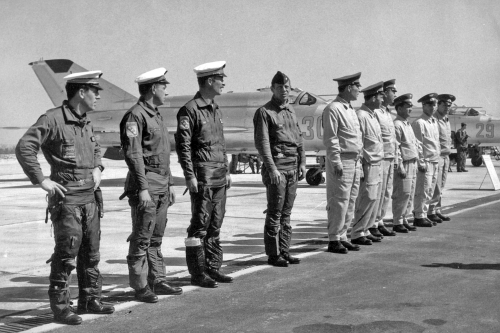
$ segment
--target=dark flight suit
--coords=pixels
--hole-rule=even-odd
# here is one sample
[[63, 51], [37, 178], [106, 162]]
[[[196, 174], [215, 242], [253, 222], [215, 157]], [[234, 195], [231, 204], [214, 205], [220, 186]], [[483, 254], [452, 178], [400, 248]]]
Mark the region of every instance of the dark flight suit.
[[65, 100], [62, 106], [48, 111], [28, 130], [20, 140], [16, 148], [16, 156], [24, 171], [34, 185], [43, 183], [44, 177], [37, 158], [37, 154], [40, 148], [51, 167], [50, 179], [64, 186], [67, 190], [63, 199], [56, 194], [49, 198], [49, 207], [54, 230], [55, 246], [51, 264], [49, 295], [51, 308], [55, 315], [59, 315], [69, 308], [70, 297], [69, 282], [71, 272], [76, 266], [79, 289], [79, 300], [87, 301], [101, 296], [102, 278], [98, 268], [100, 257], [99, 249], [100, 243], [100, 219], [94, 195], [94, 182], [92, 174], [93, 169], [97, 167], [102, 168], [100, 148], [93, 134], [93, 128], [86, 116], [82, 117], [71, 109]]
[[[127, 259], [129, 270], [129, 282], [131, 287], [138, 291], [145, 288], [148, 283], [151, 287], [166, 280], [166, 274], [161, 250], [162, 240], [167, 222], [167, 212], [169, 205], [169, 186], [173, 185], [170, 168], [170, 144], [167, 126], [157, 109], [140, 98], [137, 104], [126, 112], [120, 124], [120, 130], [121, 142], [129, 170], [125, 187], [131, 209], [133, 227]], [[144, 209], [139, 209], [139, 191], [147, 189], [152, 199], [153, 203]]]
[[[255, 145], [263, 161], [262, 177], [267, 193], [267, 212], [264, 230], [264, 241], [266, 254], [271, 257], [289, 254], [289, 248], [292, 235], [292, 228], [290, 224], [290, 217], [296, 195], [298, 180], [298, 168], [306, 163], [302, 134], [298, 124], [294, 109], [287, 103], [282, 105], [274, 96], [270, 101], [256, 111], [254, 118], [254, 137]], [[270, 174], [277, 170], [281, 175], [279, 184], [271, 184]]]
[[196, 178], [198, 183], [198, 193], [190, 192], [192, 216], [188, 230], [188, 238], [194, 237], [200, 240], [200, 245], [194, 246], [186, 246], [186, 257], [190, 275], [199, 275], [205, 272], [205, 267], [212, 271], [218, 271], [222, 264], [223, 258], [223, 252], [220, 242], [220, 231], [225, 213], [226, 193], [226, 174], [228, 170], [228, 163], [223, 132], [223, 116], [217, 104], [208, 105], [199, 92], [178, 111], [177, 118], [176, 149], [186, 180]]
[[455, 133], [455, 139], [457, 143], [457, 171], [461, 171], [465, 170], [466, 157], [467, 147], [468, 147], [467, 142], [468, 135], [467, 135], [466, 131], [461, 128]]

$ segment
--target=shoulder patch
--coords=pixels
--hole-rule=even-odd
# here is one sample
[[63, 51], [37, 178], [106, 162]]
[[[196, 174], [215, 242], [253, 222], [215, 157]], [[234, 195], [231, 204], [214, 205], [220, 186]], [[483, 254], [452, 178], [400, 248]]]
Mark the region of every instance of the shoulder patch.
[[179, 125], [180, 129], [186, 130], [189, 129], [189, 117], [185, 116], [181, 116], [179, 121]]
[[126, 133], [128, 137], [137, 137], [138, 135], [138, 127], [136, 122], [126, 122]]

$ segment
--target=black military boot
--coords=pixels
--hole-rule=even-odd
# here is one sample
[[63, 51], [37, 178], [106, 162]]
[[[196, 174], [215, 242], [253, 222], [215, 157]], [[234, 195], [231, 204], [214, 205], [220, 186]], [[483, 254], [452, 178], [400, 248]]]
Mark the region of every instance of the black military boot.
[[348, 253], [348, 249], [340, 242], [342, 241], [329, 241], [328, 246], [327, 252], [335, 253], [346, 254]]
[[403, 225], [394, 225], [393, 227], [393, 231], [400, 233], [407, 233], [410, 231]]
[[206, 288], [218, 288], [218, 283], [206, 274], [205, 269], [205, 257], [204, 250], [203, 246], [199, 245], [200, 246], [186, 246], [186, 260], [189, 272], [191, 275], [191, 284], [194, 285]]
[[441, 223], [444, 222], [435, 214], [428, 214], [426, 218], [432, 222]]
[[156, 294], [150, 289], [149, 285], [146, 285], [146, 287], [140, 290], [136, 290], [135, 297], [138, 301], [148, 303], [154, 303], [158, 302], [158, 298]]
[[374, 227], [368, 229], [371, 235], [374, 235], [372, 236], [377, 237], [381, 239], [383, 238], [383, 234], [380, 232], [378, 228]]
[[381, 242], [382, 240], [382, 238], [381, 237], [377, 237], [371, 234], [371, 235], [364, 236], [367, 237], [365, 238], [373, 242]]
[[81, 324], [82, 320], [82, 318], [76, 314], [71, 311], [70, 308], [68, 308], [64, 310], [59, 314], [54, 314], [54, 321], [58, 323], [69, 325], [77, 325]]
[[352, 243], [348, 241], [344, 241], [340, 240], [341, 244], [349, 251], [358, 251], [360, 250], [360, 246], [352, 244]]
[[442, 213], [436, 213], [435, 215], [441, 219], [443, 221], [451, 221], [451, 218], [449, 216], [441, 214]]
[[278, 255], [279, 256], [269, 256], [268, 260], [268, 264], [273, 266], [280, 267], [288, 267], [288, 263], [285, 259]]
[[424, 218], [414, 218], [414, 220], [413, 225], [417, 227], [432, 227], [432, 222], [431, 222]]
[[403, 226], [410, 231], [417, 231], [417, 228], [415, 226], [411, 226], [408, 222], [408, 220], [404, 219], [403, 222]]
[[110, 314], [114, 312], [114, 307], [110, 305], [105, 305], [101, 302], [99, 298], [93, 298], [87, 301], [80, 299], [78, 301], [78, 305], [77, 309], [78, 313], [82, 313], [103, 314]]
[[396, 232], [388, 230], [384, 225], [380, 225], [382, 226], [378, 226], [378, 229], [383, 236], [396, 236]]
[[283, 259], [284, 259], [290, 264], [300, 264], [301, 260], [300, 258], [294, 257], [289, 254], [290, 253], [285, 253], [283, 254], [282, 255]]
[[211, 278], [217, 282], [224, 283], [231, 283], [233, 282], [233, 278], [227, 275], [224, 275], [219, 272], [219, 270], [215, 270], [209, 269], [208, 272], [208, 274], [210, 277]]
[[151, 288], [153, 292], [157, 295], [181, 295], [183, 292], [182, 288], [178, 287], [174, 287], [170, 286], [167, 282], [163, 281], [162, 280], [161, 282], [154, 284], [152, 288]]

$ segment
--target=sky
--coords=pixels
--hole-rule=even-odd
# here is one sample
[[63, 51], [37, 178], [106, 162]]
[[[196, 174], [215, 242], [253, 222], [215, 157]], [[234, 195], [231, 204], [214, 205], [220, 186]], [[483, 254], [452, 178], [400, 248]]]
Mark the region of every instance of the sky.
[[[331, 79], [361, 71], [361, 84], [365, 86], [395, 78], [398, 93], [414, 93], [415, 100], [430, 92], [455, 94], [457, 105], [482, 106], [489, 114], [500, 116], [500, 0], [364, 0], [264, 1], [130, 0], [83, 1], [65, 0], [0, 0], [1, 13], [0, 112], [3, 126], [31, 126], [42, 112], [54, 107], [28, 63], [41, 59], [69, 58], [88, 70], [102, 70], [104, 78], [136, 96], [137, 87], [133, 80], [143, 72], [159, 67], [168, 68], [169, 95], [195, 95], [197, 85], [193, 68], [202, 63], [220, 60], [227, 61], [225, 91], [244, 92], [267, 86], [278, 69], [291, 77], [292, 85], [317, 94], [336, 94], [336, 85]], [[0, 141], [6, 142], [16, 136], [0, 128]]]

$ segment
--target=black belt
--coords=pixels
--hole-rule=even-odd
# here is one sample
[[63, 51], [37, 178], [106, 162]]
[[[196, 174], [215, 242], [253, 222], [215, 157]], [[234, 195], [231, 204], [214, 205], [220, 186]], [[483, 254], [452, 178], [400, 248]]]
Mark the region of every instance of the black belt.
[[71, 187], [80, 187], [93, 181], [93, 180], [91, 177], [90, 179], [86, 179], [73, 181], [59, 181], [58, 183], [62, 184], [60, 185], [65, 185]]

